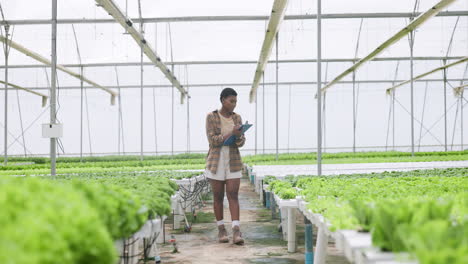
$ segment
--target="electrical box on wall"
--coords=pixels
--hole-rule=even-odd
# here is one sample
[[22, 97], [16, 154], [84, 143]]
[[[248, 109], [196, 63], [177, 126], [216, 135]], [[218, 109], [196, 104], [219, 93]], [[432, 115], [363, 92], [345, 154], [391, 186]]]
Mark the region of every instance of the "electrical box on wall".
[[63, 136], [63, 124], [42, 124], [42, 137], [45, 138], [59, 138]]

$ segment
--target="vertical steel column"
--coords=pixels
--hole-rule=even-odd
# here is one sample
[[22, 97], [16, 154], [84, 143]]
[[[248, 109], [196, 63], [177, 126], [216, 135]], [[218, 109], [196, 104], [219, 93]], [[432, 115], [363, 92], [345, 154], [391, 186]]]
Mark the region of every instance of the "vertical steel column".
[[8, 147], [7, 149], [8, 141], [8, 136], [7, 138], [8, 132], [8, 61], [9, 49], [8, 44], [9, 36], [8, 38], [9, 32], [9, 27], [7, 24], [5, 27], [6, 36], [7, 42], [6, 40], [4, 44], [5, 66], [5, 83], [4, 98], [5, 102], [4, 109], [4, 165], [7, 165], [8, 161]]
[[413, 68], [413, 56], [414, 36], [414, 31], [411, 31], [410, 34], [410, 79], [411, 77], [410, 89], [411, 111], [411, 151], [413, 158], [414, 156], [414, 84], [413, 75], [414, 77]]
[[[143, 42], [141, 42], [140, 45], [140, 160], [143, 161], [143, 156], [144, 136], [143, 130], [144, 128], [144, 119], [143, 115], [144, 109], [144, 96], [143, 87], [144, 83], [143, 76], [144, 72], [143, 63]], [[140, 25], [140, 32], [143, 36], [143, 22], [141, 22]], [[141, 8], [140, 7], [140, 12], [141, 12]], [[141, 13], [140, 14], [140, 19], [141, 17]]]
[[[156, 101], [155, 90], [154, 86], [152, 90], [153, 96], [153, 111], [154, 129], [155, 147], [155, 155], [159, 154], [158, 153], [157, 142], [157, 125], [156, 106]], [[158, 50], [158, 28], [157, 30], [158, 24], [156, 23], [154, 23], [155, 29], [155, 50]]]
[[[187, 152], [190, 153], [190, 96], [187, 95]], [[189, 94], [189, 87], [187, 84], [187, 94]], [[188, 78], [187, 75], [186, 78]]]
[[288, 130], [287, 137], [288, 135], [287, 146], [287, 153], [291, 152], [290, 151], [290, 136], [291, 118], [291, 85], [289, 85], [289, 93], [288, 100], [289, 98], [288, 105]]
[[258, 103], [257, 105], [258, 100], [257, 99], [258, 92], [256, 92], [257, 94], [255, 97], [255, 147], [254, 154], [257, 155], [257, 151], [258, 131], [258, 125], [257, 121], [258, 113]]
[[[52, 51], [51, 70], [51, 81], [50, 104], [50, 123], [55, 125], [56, 121], [56, 77], [57, 53], [56, 49], [57, 39], [57, 0], [52, 0], [52, 31], [51, 46]], [[51, 171], [52, 176], [56, 175], [56, 138], [50, 138], [50, 149]]]
[[318, 134], [317, 141], [317, 174], [320, 176], [322, 173], [322, 163], [321, 159], [322, 154], [321, 143], [322, 145], [321, 116], [321, 40], [321, 0], [318, 0], [317, 3], [317, 127]]
[[278, 151], [279, 145], [279, 111], [278, 109], [279, 107], [278, 100], [279, 102], [278, 87], [279, 89], [278, 80], [279, 67], [278, 60], [278, 45], [279, 31], [276, 36], [276, 161], [278, 161], [279, 157]]
[[393, 149], [395, 152], [395, 95], [396, 91], [394, 89], [392, 92], [392, 120], [393, 123], [392, 128], [392, 135]]
[[262, 118], [263, 116], [262, 125], [262, 130], [263, 134], [262, 138], [263, 142], [262, 144], [263, 150], [263, 154], [265, 154], [265, 79], [264, 74], [265, 74], [264, 72], [262, 76], [263, 82], [262, 97]]
[[463, 151], [463, 95], [464, 91], [462, 88], [460, 96], [461, 117], [461, 125], [460, 123], [461, 129], [461, 151]]
[[305, 217], [304, 216], [305, 232], [305, 264], [313, 264], [314, 255], [313, 250], [313, 228], [311, 223], [310, 220]]
[[[446, 90], [447, 78], [446, 69], [445, 67], [443, 71], [444, 87], [444, 134], [445, 142], [444, 140], [445, 147], [445, 151], [448, 151], [447, 142], [447, 95]], [[444, 58], [444, 65], [446, 65], [446, 61]]]
[[[174, 86], [172, 83], [171, 94], [171, 154], [173, 157], [174, 153], [174, 110]], [[174, 72], [174, 64], [172, 64], [171, 67], [172, 74], [176, 74]], [[171, 48], [172, 50], [172, 45]]]
[[[353, 111], [352, 109], [353, 117], [353, 153], [357, 152], [356, 151], [356, 105], [355, 100], [356, 102], [355, 95], [355, 72], [354, 70], [352, 74], [352, 78], [353, 90], [352, 88], [353, 96]], [[355, 63], [354, 61], [353, 64]]]
[[[83, 88], [83, 66], [81, 66], [80, 69], [80, 76], [81, 74], [80, 83], [80, 162], [83, 162]], [[119, 138], [120, 136], [120, 129], [119, 131]]]

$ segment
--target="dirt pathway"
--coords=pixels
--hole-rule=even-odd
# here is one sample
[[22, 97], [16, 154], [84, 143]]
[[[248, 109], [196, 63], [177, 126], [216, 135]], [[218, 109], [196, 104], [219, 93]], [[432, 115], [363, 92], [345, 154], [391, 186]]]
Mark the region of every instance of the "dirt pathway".
[[[217, 231], [212, 214], [212, 204], [210, 200], [197, 218], [204, 214], [206, 223], [194, 223], [191, 233], [184, 233], [179, 230], [172, 230], [172, 225], [166, 225], [166, 237], [170, 237], [171, 233], [176, 239], [179, 253], [172, 253], [173, 246], [169, 244], [160, 246], [161, 263], [211, 263], [222, 264], [227, 263], [231, 264], [238, 263], [274, 263], [283, 264], [304, 263], [304, 240], [302, 219], [298, 215], [298, 248], [297, 253], [287, 253], [287, 242], [283, 241], [282, 235], [278, 230], [279, 219], [272, 220], [270, 211], [263, 208], [253, 188], [247, 180], [242, 179], [239, 197], [241, 212], [241, 227], [246, 245], [238, 246], [231, 243], [221, 244], [216, 241]], [[347, 263], [341, 253], [335, 249], [331, 244], [328, 251], [329, 255], [327, 260], [327, 264], [343, 264]], [[224, 215], [227, 230], [231, 235], [231, 228], [230, 215], [227, 201], [225, 200], [225, 208]]]

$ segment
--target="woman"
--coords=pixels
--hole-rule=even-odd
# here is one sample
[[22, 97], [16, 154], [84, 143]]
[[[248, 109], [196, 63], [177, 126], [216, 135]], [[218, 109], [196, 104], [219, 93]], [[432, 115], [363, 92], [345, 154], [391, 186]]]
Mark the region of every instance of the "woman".
[[[243, 146], [245, 142], [245, 138], [240, 129], [242, 122], [241, 116], [233, 112], [236, 106], [237, 100], [237, 94], [235, 90], [231, 88], [226, 88], [221, 92], [220, 99], [222, 105], [221, 109], [208, 113], [206, 120], [206, 131], [209, 143], [209, 150], [206, 161], [206, 175], [210, 180], [212, 188], [214, 204], [214, 213], [217, 221], [218, 231], [218, 240], [221, 244], [229, 242], [228, 235], [224, 225], [223, 216], [223, 205], [225, 188], [228, 199], [232, 222], [233, 243], [239, 245], [244, 243], [240, 230], [240, 226], [238, 194], [240, 183], [242, 163], [238, 148]], [[237, 137], [233, 145], [227, 146], [223, 145], [224, 141], [233, 135]]]

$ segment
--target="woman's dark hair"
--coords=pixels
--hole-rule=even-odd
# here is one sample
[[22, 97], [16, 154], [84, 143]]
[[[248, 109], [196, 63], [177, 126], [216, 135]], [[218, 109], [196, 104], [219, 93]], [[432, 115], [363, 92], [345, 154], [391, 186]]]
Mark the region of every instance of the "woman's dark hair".
[[220, 95], [220, 100], [222, 103], [222, 99], [227, 97], [230, 96], [237, 96], [237, 92], [232, 88], [228, 87], [223, 89]]

